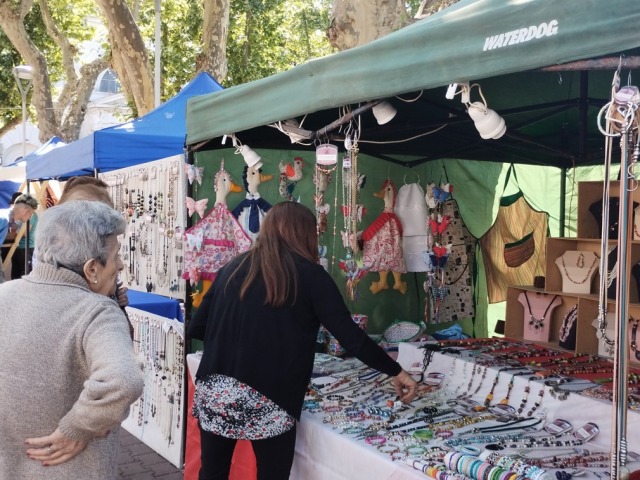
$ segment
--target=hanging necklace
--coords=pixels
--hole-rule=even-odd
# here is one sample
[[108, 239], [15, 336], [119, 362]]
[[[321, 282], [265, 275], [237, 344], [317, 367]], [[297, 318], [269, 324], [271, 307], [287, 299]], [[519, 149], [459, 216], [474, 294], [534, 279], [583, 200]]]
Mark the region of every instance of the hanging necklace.
[[560, 342], [565, 342], [568, 338], [574, 324], [577, 318], [577, 314], [578, 304], [576, 304], [567, 314], [564, 318], [559, 332], [559, 338]]
[[551, 301], [547, 306], [541, 318], [539, 319], [534, 317], [533, 313], [528, 297], [526, 290], [524, 294], [529, 311], [529, 327], [537, 331], [544, 327], [544, 323], [547, 313], [558, 297], [556, 294]]
[[[584, 284], [591, 276], [591, 274], [598, 260], [599, 259], [597, 255], [594, 255], [594, 259], [585, 276], [580, 282], [574, 279], [569, 275], [564, 259], [564, 254], [560, 257], [562, 265], [566, 278], [570, 280], [573, 284]], [[576, 262], [576, 267], [580, 269], [584, 269], [584, 255], [581, 251]]]
[[637, 360], [640, 360], [640, 350], [637, 349], [637, 344], [636, 337], [638, 326], [640, 322], [640, 319], [635, 319], [637, 320], [630, 319], [634, 321], [632, 329], [631, 339], [631, 343], [630, 345], [631, 349], [634, 353]]

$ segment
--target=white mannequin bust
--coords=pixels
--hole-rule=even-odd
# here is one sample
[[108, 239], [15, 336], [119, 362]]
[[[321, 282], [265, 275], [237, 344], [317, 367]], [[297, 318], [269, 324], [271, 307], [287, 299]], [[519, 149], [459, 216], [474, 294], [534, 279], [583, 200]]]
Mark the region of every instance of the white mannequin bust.
[[552, 296], [548, 294], [540, 292], [524, 291], [518, 297], [518, 301], [523, 305], [524, 311], [523, 338], [526, 340], [542, 342], [549, 342], [551, 320], [553, 312], [558, 306], [562, 304], [562, 298], [558, 295]]
[[594, 252], [586, 251], [572, 251], [568, 250], [555, 260], [557, 266], [563, 279], [562, 286], [562, 291], [566, 293], [587, 294], [591, 293], [591, 283], [593, 276], [599, 269], [599, 258]]

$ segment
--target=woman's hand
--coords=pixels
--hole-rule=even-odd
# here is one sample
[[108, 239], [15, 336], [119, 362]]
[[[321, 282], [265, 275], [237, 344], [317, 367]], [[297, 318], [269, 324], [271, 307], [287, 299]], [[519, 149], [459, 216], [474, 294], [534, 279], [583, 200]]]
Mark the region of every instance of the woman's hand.
[[395, 389], [396, 393], [399, 398], [403, 403], [407, 403], [414, 399], [416, 395], [416, 391], [417, 385], [416, 381], [403, 369], [397, 376], [393, 377], [393, 385]]
[[30, 458], [41, 462], [43, 466], [59, 465], [68, 461], [84, 450], [87, 445], [88, 441], [79, 441], [70, 439], [63, 434], [58, 428], [53, 433], [44, 437], [25, 439], [25, 444], [29, 447], [26, 452]]
[[116, 285], [116, 290], [115, 295], [118, 306], [122, 308], [128, 306], [129, 302], [128, 301], [128, 293], [127, 295], [128, 288], [124, 286], [120, 280]]

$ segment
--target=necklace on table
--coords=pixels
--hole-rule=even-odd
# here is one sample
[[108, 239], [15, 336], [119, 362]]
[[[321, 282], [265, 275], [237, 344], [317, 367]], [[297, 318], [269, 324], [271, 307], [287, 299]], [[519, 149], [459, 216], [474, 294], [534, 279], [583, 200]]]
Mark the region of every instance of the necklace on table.
[[547, 306], [541, 318], [535, 318], [530, 304], [528, 296], [526, 290], [524, 293], [525, 298], [529, 311], [529, 315], [530, 319], [528, 323], [530, 328], [536, 331], [541, 330], [544, 326], [544, 322], [548, 312], [555, 301], [559, 297], [556, 294], [551, 301]]
[[[567, 279], [569, 279], [572, 283], [580, 285], [585, 283], [591, 276], [591, 274], [598, 260], [599, 259], [597, 255], [594, 255], [594, 259], [585, 276], [582, 280], [579, 281], [574, 279], [569, 275], [564, 259], [564, 255], [560, 257], [563, 269]], [[584, 269], [584, 253], [580, 252], [575, 266], [580, 269]]]

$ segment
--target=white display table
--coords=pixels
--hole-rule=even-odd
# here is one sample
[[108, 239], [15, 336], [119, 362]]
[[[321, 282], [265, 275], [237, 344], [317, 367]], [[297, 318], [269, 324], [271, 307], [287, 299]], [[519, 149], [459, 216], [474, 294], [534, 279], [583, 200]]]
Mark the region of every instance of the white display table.
[[[389, 456], [379, 452], [372, 446], [345, 434], [340, 434], [341, 429], [323, 421], [328, 416], [326, 412], [312, 413], [305, 411], [298, 426], [295, 457], [290, 478], [294, 480], [352, 480], [356, 479], [397, 480], [428, 479], [425, 474], [406, 465], [400, 461], [392, 461]], [[560, 418], [569, 421], [576, 430], [588, 422], [596, 422], [601, 432], [584, 447], [592, 451], [608, 451], [611, 439], [612, 405], [608, 402], [587, 397], [571, 392], [565, 401], [551, 396], [550, 389], [541, 381], [532, 381], [526, 411], [530, 409], [537, 400], [540, 404], [536, 413], [546, 412], [548, 421]], [[465, 392], [471, 375], [472, 357], [434, 352], [426, 371], [444, 373], [443, 385], [448, 389], [459, 389], [461, 393]], [[494, 404], [506, 396], [511, 372], [498, 372], [498, 368], [488, 368], [480, 389], [473, 398], [482, 404], [493, 384], [496, 374], [501, 374], [494, 390]], [[632, 471], [640, 469], [640, 462], [632, 462], [634, 451], [640, 450], [640, 412], [628, 411], [628, 444], [631, 451], [629, 465]], [[400, 344], [398, 362], [407, 370], [423, 366], [424, 352], [420, 344]], [[521, 401], [529, 376], [515, 377], [509, 404], [518, 405]], [[189, 369], [194, 372], [197, 365], [196, 358], [189, 358]], [[591, 472], [586, 472], [580, 479], [598, 479], [596, 475]], [[475, 380], [473, 391], [480, 384], [478, 375]], [[483, 426], [495, 424], [488, 421], [473, 426]], [[542, 398], [538, 398], [540, 389], [545, 389]], [[553, 452], [552, 448], [545, 452]], [[607, 469], [599, 469], [604, 473]]]

